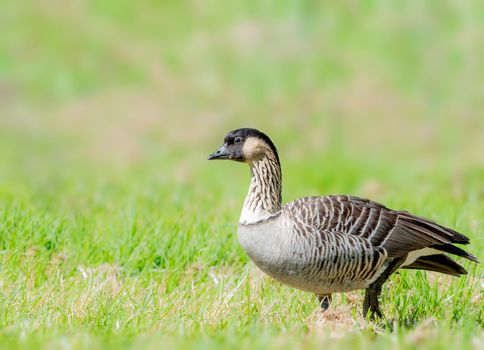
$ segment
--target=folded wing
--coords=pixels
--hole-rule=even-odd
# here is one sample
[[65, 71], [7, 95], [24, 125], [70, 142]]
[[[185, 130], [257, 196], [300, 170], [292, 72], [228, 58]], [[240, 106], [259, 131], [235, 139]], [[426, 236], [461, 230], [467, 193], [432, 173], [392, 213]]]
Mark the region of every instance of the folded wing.
[[323, 232], [338, 232], [350, 235], [355, 235], [368, 240], [373, 248], [382, 247], [389, 257], [407, 257], [406, 265], [411, 268], [431, 269], [436, 266], [441, 268], [432, 270], [447, 273], [441, 265], [446, 263], [459, 266], [452, 268], [452, 274], [463, 274], [465, 270], [448, 257], [443, 258], [439, 256], [427, 259], [423, 256], [438, 255], [449, 253], [477, 262], [477, 258], [453, 244], [469, 244], [469, 239], [462, 234], [424, 218], [413, 215], [405, 211], [398, 211], [392, 210], [376, 202], [354, 196], [338, 195], [332, 195], [323, 197], [310, 197], [302, 198], [288, 204], [287, 209], [306, 224]]

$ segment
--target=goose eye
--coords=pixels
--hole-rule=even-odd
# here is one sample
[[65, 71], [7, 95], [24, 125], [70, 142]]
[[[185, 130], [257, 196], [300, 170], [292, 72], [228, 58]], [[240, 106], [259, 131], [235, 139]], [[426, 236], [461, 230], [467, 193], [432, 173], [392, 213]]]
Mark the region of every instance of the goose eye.
[[242, 138], [241, 137], [237, 137], [234, 139], [234, 143], [239, 144], [242, 140]]

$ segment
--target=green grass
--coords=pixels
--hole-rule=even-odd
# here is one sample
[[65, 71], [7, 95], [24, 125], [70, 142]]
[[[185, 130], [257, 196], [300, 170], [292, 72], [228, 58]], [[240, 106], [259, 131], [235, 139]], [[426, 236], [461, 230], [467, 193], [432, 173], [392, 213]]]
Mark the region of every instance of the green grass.
[[[191, 187], [147, 180], [143, 175], [126, 174], [118, 184], [91, 184], [80, 191], [73, 185], [65, 184], [53, 193], [49, 189], [41, 188], [28, 195], [12, 191], [2, 196], [2, 271], [0, 314], [2, 344], [6, 347], [63, 347], [65, 343], [77, 348], [162, 345], [222, 347], [238, 345], [245, 347], [309, 346], [315, 348], [328, 344], [384, 348], [396, 342], [401, 347], [423, 346], [442, 347], [451, 344], [471, 347], [478, 342], [483, 320], [479, 268], [464, 261], [471, 274], [460, 279], [407, 271], [393, 277], [384, 290], [383, 298], [384, 312], [394, 323], [365, 323], [360, 316], [362, 294], [357, 292], [337, 298], [332, 308], [334, 320], [324, 321], [313, 296], [281, 285], [259, 274], [240, 249], [235, 235], [238, 203], [232, 204], [240, 192], [229, 185], [235, 181], [241, 188], [246, 186], [244, 179], [222, 177], [217, 184], [210, 182], [210, 171], [221, 172], [218, 163], [206, 168]], [[473, 242], [470, 250], [477, 254], [482, 251], [483, 242], [479, 235], [483, 199], [471, 194], [446, 198], [446, 187], [438, 185], [417, 196], [409, 185], [383, 196], [395, 207], [403, 207], [438, 220], [470, 235]], [[355, 187], [343, 179], [328, 183], [327, 187]], [[295, 170], [286, 175], [296, 177], [303, 175]], [[310, 181], [306, 186], [317, 187], [319, 183]]]
[[433, 219], [471, 237], [470, 251], [483, 261], [484, 157], [482, 82], [484, 78], [483, 7], [480, 1], [412, 1], [390, 6], [385, 0], [335, 4], [323, 7], [309, 1], [269, 1], [264, 5], [248, 0], [222, 5], [218, 2], [129, 2], [109, 1], [63, 5], [13, 2], [0, 4], [0, 213], [0, 348], [86, 349], [109, 348], [252, 348], [481, 349], [484, 342], [482, 267], [460, 260], [470, 273], [462, 279], [406, 270], [392, 277], [383, 290], [382, 302], [387, 321], [371, 323], [361, 319], [362, 292], [337, 296], [328, 314], [322, 315], [313, 296], [281, 285], [258, 272], [239, 246], [236, 235], [238, 217], [248, 185], [248, 168], [239, 164], [206, 161], [206, 156], [218, 147], [226, 131], [242, 126], [259, 127], [272, 136], [281, 153], [285, 202], [306, 195], [344, 193], [362, 196]]

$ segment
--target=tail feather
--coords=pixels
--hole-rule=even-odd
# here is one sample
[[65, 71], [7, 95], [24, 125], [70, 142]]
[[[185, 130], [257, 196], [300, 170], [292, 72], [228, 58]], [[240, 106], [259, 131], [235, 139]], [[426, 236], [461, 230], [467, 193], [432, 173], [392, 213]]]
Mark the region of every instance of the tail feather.
[[473, 255], [458, 247], [451, 244], [444, 244], [442, 245], [436, 245], [430, 246], [433, 248], [441, 251], [459, 256], [470, 260], [474, 262], [479, 263], [478, 258]]
[[443, 273], [454, 276], [458, 276], [467, 274], [467, 271], [460, 265], [450, 258], [445, 255], [441, 254], [436, 254], [434, 255], [423, 256], [419, 258], [411, 264], [401, 267], [407, 269], [418, 269], [438, 272]]
[[477, 257], [454, 245], [455, 244], [469, 244], [469, 238], [462, 234], [452, 229], [445, 227], [425, 218], [413, 215], [407, 212], [401, 211], [398, 213], [402, 229], [403, 229], [406, 234], [406, 240], [410, 238], [417, 240], [424, 245], [428, 244], [427, 247], [432, 248], [447, 253], [453, 254], [470, 260], [479, 264]]

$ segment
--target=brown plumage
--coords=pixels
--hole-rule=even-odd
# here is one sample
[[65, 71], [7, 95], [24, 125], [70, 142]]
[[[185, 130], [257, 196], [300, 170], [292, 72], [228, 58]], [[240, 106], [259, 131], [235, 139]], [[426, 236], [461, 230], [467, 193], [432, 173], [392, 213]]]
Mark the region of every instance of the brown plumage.
[[310, 197], [302, 198], [288, 204], [287, 209], [291, 211], [292, 215], [322, 231], [334, 231], [359, 236], [366, 239], [375, 247], [379, 246], [385, 249], [388, 257], [405, 257], [411, 252], [425, 248], [430, 248], [453, 254], [477, 262], [477, 258], [452, 244], [469, 244], [469, 238], [451, 229], [424, 218], [413, 215], [405, 211], [398, 211], [392, 210], [379, 203], [370, 200], [348, 195], [330, 195], [323, 197]]
[[275, 146], [266, 135], [255, 129], [239, 129], [228, 133], [218, 151], [210, 155], [208, 159], [228, 159], [250, 164], [251, 180], [239, 222], [238, 234], [240, 243], [253, 262], [263, 271], [275, 279], [299, 289], [314, 293], [318, 296], [322, 309], [328, 309], [332, 293], [362, 289], [366, 290], [362, 313], [382, 316], [378, 300], [384, 282], [399, 268], [429, 270], [456, 276], [468, 273], [463, 267], [444, 254], [448, 253], [477, 262], [476, 258], [454, 244], [469, 244], [469, 239], [460, 233], [429, 220], [403, 211], [393, 210], [371, 200], [345, 195], [333, 195], [301, 198], [282, 206], [281, 194], [282, 188], [280, 161]]

